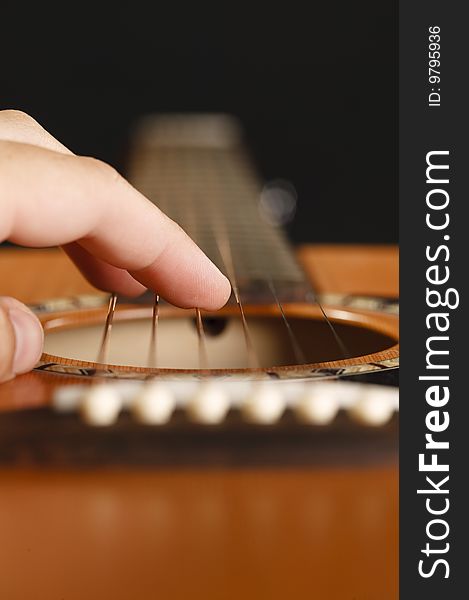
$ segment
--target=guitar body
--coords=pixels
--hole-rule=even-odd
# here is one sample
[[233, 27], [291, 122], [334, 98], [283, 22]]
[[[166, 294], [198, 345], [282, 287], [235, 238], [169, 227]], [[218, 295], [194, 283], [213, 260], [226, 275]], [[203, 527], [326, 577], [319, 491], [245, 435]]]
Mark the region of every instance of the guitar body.
[[[394, 434], [391, 448], [383, 457], [379, 443], [366, 449], [359, 462], [344, 459], [314, 467], [268, 465], [223, 467], [223, 459], [210, 469], [180, 465], [161, 469], [121, 465], [72, 470], [57, 465], [53, 468], [28, 467], [26, 455], [18, 464], [0, 467], [0, 528], [3, 537], [0, 547], [0, 572], [0, 597], [10, 599], [63, 597], [71, 600], [111, 598], [115, 600], [165, 598], [261, 598], [310, 597], [336, 599], [351, 597], [390, 599], [397, 598], [398, 564], [398, 486], [397, 441]], [[393, 247], [370, 247], [304, 246], [297, 255], [321, 292], [389, 297], [397, 295], [397, 249]], [[12, 250], [0, 252], [0, 277], [3, 291], [33, 305], [48, 298], [96, 293], [58, 250]], [[0, 402], [3, 412], [36, 404], [36, 372], [0, 386]], [[2, 454], [5, 459], [6, 429], [2, 427]]]

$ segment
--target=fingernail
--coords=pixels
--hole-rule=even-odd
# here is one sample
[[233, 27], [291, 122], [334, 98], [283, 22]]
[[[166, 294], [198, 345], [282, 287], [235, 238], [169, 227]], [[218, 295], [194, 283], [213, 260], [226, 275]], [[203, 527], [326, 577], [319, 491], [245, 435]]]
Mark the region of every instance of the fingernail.
[[11, 308], [8, 313], [14, 330], [15, 338], [15, 352], [13, 362], [13, 370], [15, 374], [19, 374], [31, 370], [35, 365], [39, 359], [42, 351], [43, 341], [43, 332], [41, 324], [34, 315], [20, 308]]

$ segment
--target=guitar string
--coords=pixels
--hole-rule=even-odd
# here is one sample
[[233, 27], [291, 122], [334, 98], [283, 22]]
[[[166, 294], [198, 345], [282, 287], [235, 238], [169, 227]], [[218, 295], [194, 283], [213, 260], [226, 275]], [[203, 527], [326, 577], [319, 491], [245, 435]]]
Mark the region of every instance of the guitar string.
[[[281, 317], [286, 327], [293, 351], [297, 360], [301, 358], [300, 362], [305, 363], [305, 358], [298, 341], [294, 333], [278, 296], [273, 285], [273, 279], [270, 273], [259, 279], [267, 284], [271, 291], [279, 309]], [[344, 358], [349, 358], [350, 354], [345, 344], [336, 329], [333, 323], [329, 318], [325, 310], [316, 293], [312, 290], [312, 296], [313, 302], [317, 304], [322, 316], [329, 328]], [[225, 233], [225, 238], [228, 242], [230, 248], [228, 231], [227, 226], [227, 220], [225, 216], [223, 219], [223, 226]], [[220, 179], [220, 168], [216, 173]], [[221, 179], [221, 184], [224, 185], [225, 181]], [[219, 211], [219, 216], [222, 216]]]
[[[329, 318], [325, 310], [316, 293], [312, 291], [313, 302], [316, 303], [319, 308], [323, 318], [327, 324], [344, 358], [350, 358], [350, 354], [342, 338], [337, 331], [333, 323]], [[290, 340], [292, 344], [293, 350], [297, 358], [303, 354], [301, 351], [298, 341], [294, 335], [278, 296], [275, 292], [275, 288], [271, 288], [271, 290], [280, 310], [282, 319], [287, 329]], [[269, 286], [269, 280], [273, 283], [272, 278], [269, 274], [265, 279]]]
[[231, 248], [228, 236], [224, 237], [221, 240], [218, 232], [215, 232], [215, 240], [221, 258], [224, 264], [227, 275], [231, 285], [237, 306], [239, 311], [242, 324], [248, 363], [251, 368], [259, 368], [261, 363], [253, 343], [252, 338], [248, 325], [238, 286]]
[[[281, 317], [287, 329], [290, 341], [292, 345], [293, 351], [297, 359], [298, 360], [301, 355], [304, 361], [304, 354], [301, 350], [299, 343], [294, 333], [273, 285], [273, 280], [270, 274], [260, 279], [265, 281], [270, 288], [281, 313]], [[313, 302], [317, 304], [323, 318], [327, 324], [344, 358], [350, 358], [350, 354], [345, 344], [336, 329], [333, 323], [329, 318], [325, 310], [316, 293], [312, 289], [312, 294]]]
[[[260, 277], [260, 281], [266, 283], [276, 302], [282, 320], [286, 328], [288, 337], [296, 360], [299, 364], [303, 364], [306, 362], [304, 354], [295, 335], [287, 317], [279, 297], [276, 292], [272, 276], [270, 273], [264, 277]], [[231, 251], [232, 245], [229, 240], [228, 229], [227, 224], [228, 220], [224, 214], [223, 219], [223, 228], [225, 232], [225, 238], [227, 242], [228, 249], [230, 250], [230, 255], [233, 273], [235, 269], [233, 256]], [[243, 157], [238, 155], [238, 159], [243, 160]], [[236, 290], [239, 298], [239, 287]], [[225, 181], [221, 181], [222, 185], [225, 184]]]
[[[227, 271], [229, 271], [229, 279], [231, 280], [233, 291], [240, 313], [243, 325], [243, 329], [245, 334], [246, 346], [251, 366], [260, 367], [260, 361], [254, 350], [254, 345], [248, 327], [237, 283], [233, 256], [228, 232], [226, 215], [222, 216], [218, 206], [217, 206], [219, 221], [221, 216], [221, 228], [224, 234], [221, 242], [217, 231], [215, 234], [215, 238], [220, 255]], [[289, 322], [274, 286], [272, 278], [270, 275], [265, 280], [277, 304], [283, 322], [286, 328], [296, 361], [300, 364], [305, 364], [306, 360], [303, 352]], [[222, 179], [221, 183], [224, 187], [226, 182]], [[224, 245], [225, 252], [221, 249]]]
[[154, 293], [153, 303], [151, 325], [150, 347], [148, 354], [148, 366], [153, 369], [157, 367], [157, 352], [158, 336], [159, 314], [159, 306], [160, 298], [158, 293]]
[[322, 304], [319, 300], [317, 295], [313, 291], [309, 295], [309, 299], [313, 304], [317, 304], [322, 314], [324, 319], [330, 330], [345, 360], [351, 357], [351, 355], [341, 336], [338, 333], [332, 322], [327, 315], [324, 308]]
[[206, 338], [200, 308], [195, 308], [196, 320], [196, 326], [198, 338], [199, 369], [204, 370], [209, 369], [209, 364], [207, 351]]
[[111, 333], [113, 322], [115, 312], [117, 303], [117, 295], [114, 291], [110, 294], [108, 306], [102, 338], [99, 353], [98, 351], [97, 363], [102, 365], [106, 365], [108, 361], [109, 346]]
[[301, 347], [288, 319], [286, 315], [283, 307], [275, 289], [274, 282], [270, 276], [267, 280], [268, 286], [277, 304], [279, 310], [289, 338], [296, 360], [298, 364], [305, 364], [307, 361], [304, 353]]

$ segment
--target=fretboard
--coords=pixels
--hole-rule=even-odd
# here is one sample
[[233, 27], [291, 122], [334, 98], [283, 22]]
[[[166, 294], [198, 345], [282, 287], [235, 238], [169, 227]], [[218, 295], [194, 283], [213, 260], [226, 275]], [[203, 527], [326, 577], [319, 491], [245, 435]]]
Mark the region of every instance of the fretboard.
[[129, 169], [129, 179], [140, 191], [180, 225], [245, 295], [265, 296], [272, 282], [283, 300], [302, 298], [310, 289], [282, 230], [262, 217], [259, 208], [259, 199], [262, 186], [243, 149], [239, 125], [231, 117], [212, 115], [164, 115], [144, 118], [135, 134]]

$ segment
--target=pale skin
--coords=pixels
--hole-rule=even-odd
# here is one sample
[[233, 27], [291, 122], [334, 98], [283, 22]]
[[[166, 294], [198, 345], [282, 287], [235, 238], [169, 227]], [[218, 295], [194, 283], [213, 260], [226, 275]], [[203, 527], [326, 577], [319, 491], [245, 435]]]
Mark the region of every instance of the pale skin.
[[[199, 307], [213, 311], [225, 304], [231, 291], [229, 282], [181, 228], [134, 188], [110, 166], [96, 159], [75, 155], [46, 131], [31, 117], [19, 111], [0, 111], [0, 241], [8, 240], [24, 246], [38, 247], [61, 246], [89, 281], [100, 289], [135, 296], [150, 288], [172, 303], [185, 308]], [[13, 298], [0, 296], [0, 381], [6, 381], [33, 368], [42, 353], [43, 331], [39, 321], [25, 305]]]

